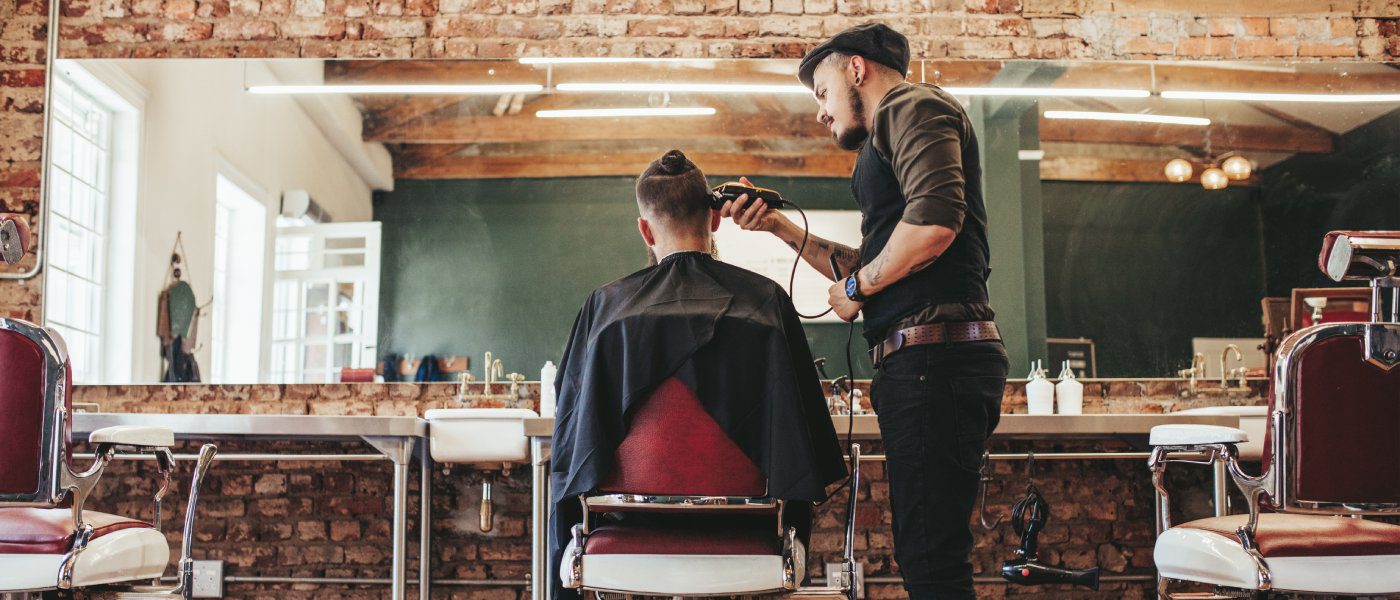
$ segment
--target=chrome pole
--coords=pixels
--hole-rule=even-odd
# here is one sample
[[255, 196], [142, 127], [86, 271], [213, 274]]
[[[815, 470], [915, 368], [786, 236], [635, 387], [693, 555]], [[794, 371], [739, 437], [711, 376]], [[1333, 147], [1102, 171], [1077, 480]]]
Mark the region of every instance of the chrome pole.
[[419, 569], [419, 594], [420, 600], [430, 600], [431, 550], [431, 482], [432, 460], [427, 446], [421, 446], [420, 469], [420, 546]]
[[545, 488], [548, 477], [547, 462], [543, 455], [543, 438], [533, 437], [530, 440], [532, 480], [532, 553], [530, 586], [531, 600], [546, 600], [548, 593], [548, 587], [546, 579], [547, 548], [548, 508], [548, 494]]
[[1213, 503], [1215, 516], [1219, 517], [1228, 515], [1228, 493], [1225, 461], [1221, 460], [1217, 460], [1212, 462], [1213, 478]]

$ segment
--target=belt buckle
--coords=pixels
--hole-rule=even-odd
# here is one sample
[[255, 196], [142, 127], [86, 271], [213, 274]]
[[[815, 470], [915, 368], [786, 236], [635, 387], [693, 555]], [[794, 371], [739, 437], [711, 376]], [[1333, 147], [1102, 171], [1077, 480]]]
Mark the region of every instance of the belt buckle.
[[[870, 352], [874, 368], [878, 369], [887, 356], [903, 348], [906, 341], [906, 336], [903, 331], [897, 331], [892, 334], [873, 347]], [[886, 351], [886, 345], [892, 338], [895, 339], [893, 348]]]
[[903, 330], [896, 331], [890, 338], [897, 338], [893, 349], [885, 354], [891, 354], [903, 348], [905, 345], [907, 338]]

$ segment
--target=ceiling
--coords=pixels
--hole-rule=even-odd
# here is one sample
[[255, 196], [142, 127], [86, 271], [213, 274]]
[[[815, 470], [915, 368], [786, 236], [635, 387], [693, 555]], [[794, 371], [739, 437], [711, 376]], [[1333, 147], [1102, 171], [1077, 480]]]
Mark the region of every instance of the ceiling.
[[[758, 60], [686, 60], [592, 64], [523, 64], [513, 61], [327, 61], [324, 65], [325, 84], [535, 83], [545, 87], [543, 93], [457, 96], [389, 94], [352, 97], [363, 116], [363, 140], [384, 143], [393, 156], [395, 178], [423, 179], [634, 175], [669, 148], [683, 148], [709, 173], [844, 177], [849, 174], [855, 155], [835, 149], [825, 128], [815, 121], [815, 102], [806, 93], [593, 93], [558, 91], [559, 84], [593, 82], [795, 85], [796, 60]], [[1187, 158], [1201, 166], [1224, 152], [1241, 152], [1262, 169], [1297, 153], [1331, 153], [1337, 137], [1398, 107], [1393, 103], [1342, 104], [1182, 100], [1153, 97], [1147, 98], [1041, 98], [1037, 109], [1113, 112], [1205, 117], [1213, 121], [1208, 127], [1040, 118], [1039, 131], [1043, 180], [1163, 181], [1162, 166], [1170, 158]], [[1400, 70], [1384, 64], [1313, 64], [996, 61], [919, 61], [910, 66], [910, 80], [936, 83], [946, 87], [1009, 87], [1106, 88], [1311, 93], [1394, 93], [1400, 90]], [[545, 119], [534, 116], [542, 109], [661, 107], [714, 107], [713, 116]]]

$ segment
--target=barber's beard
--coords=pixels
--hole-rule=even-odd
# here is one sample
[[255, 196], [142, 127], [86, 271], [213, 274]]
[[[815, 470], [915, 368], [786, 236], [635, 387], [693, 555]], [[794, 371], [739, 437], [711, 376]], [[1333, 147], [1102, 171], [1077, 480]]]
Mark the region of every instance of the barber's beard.
[[848, 86], [848, 96], [850, 100], [850, 110], [854, 126], [834, 135], [836, 145], [843, 150], [851, 151], [860, 149], [863, 144], [869, 136], [869, 131], [866, 126], [866, 113], [864, 103], [857, 89], [853, 86]]

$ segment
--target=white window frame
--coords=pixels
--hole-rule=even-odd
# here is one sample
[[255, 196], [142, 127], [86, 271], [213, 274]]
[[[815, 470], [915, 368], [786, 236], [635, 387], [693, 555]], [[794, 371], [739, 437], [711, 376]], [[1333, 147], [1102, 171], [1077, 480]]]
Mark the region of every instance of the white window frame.
[[[264, 316], [268, 313], [268, 265], [271, 213], [270, 195], [265, 188], [244, 174], [223, 157], [217, 157], [214, 202], [215, 207], [214, 226], [210, 239], [215, 240], [213, 251], [214, 264], [212, 286], [214, 298], [210, 340], [211, 349], [209, 381], [213, 383], [253, 383], [259, 381], [265, 346]], [[231, 248], [218, 246], [217, 227], [224, 207], [219, 189], [221, 178], [252, 201], [244, 207], [231, 207], [237, 212], [248, 211], [260, 219], [257, 238], [242, 241], [257, 248], [252, 255], [238, 258], [257, 264], [256, 284], [252, 289], [220, 290], [226, 283], [222, 278], [228, 274], [219, 272], [217, 258]], [[233, 350], [253, 353], [251, 369], [243, 368], [229, 372], [229, 364], [223, 361], [223, 353], [229, 352], [230, 329], [234, 327], [242, 328], [253, 336], [251, 342]]]
[[[140, 171], [146, 90], [122, 70], [105, 61], [89, 61], [81, 66], [74, 61], [58, 60], [55, 66], [55, 77], [61, 78], [105, 110], [111, 120], [108, 127], [105, 172], [106, 198], [102, 216], [95, 224], [101, 231], [93, 232], [102, 236], [99, 293], [101, 308], [96, 334], [97, 366], [74, 364], [77, 383], [129, 383], [133, 380], [132, 335], [135, 213], [140, 187]], [[45, 169], [50, 197], [44, 199], [45, 209], [52, 212], [55, 169], [52, 145]], [[52, 290], [50, 277], [45, 277], [44, 296], [46, 324], [63, 327], [62, 322], [47, 323], [51, 303], [65, 300]], [[51, 228], [58, 217], [46, 212], [45, 228]], [[56, 249], [50, 248], [47, 255], [51, 259]], [[51, 111], [51, 119], [57, 120], [57, 111]], [[51, 131], [58, 125], [51, 122]]]
[[[377, 334], [380, 275], [381, 229], [379, 222], [351, 222], [277, 228], [278, 243], [274, 244], [273, 307], [267, 320], [273, 331], [266, 338], [264, 380], [283, 383], [335, 383], [340, 375], [333, 369], [335, 345], [347, 343], [358, 345], [352, 348], [352, 368], [372, 368], [377, 358]], [[309, 284], [326, 283], [332, 285], [327, 312], [334, 314], [334, 283], [356, 279], [363, 280], [364, 287], [359, 308], [361, 315], [359, 332], [352, 334], [335, 334], [333, 320], [327, 319], [330, 335], [312, 337], [305, 335], [304, 328], [309, 312], [303, 292]], [[335, 252], [324, 250], [326, 238], [365, 238], [363, 266], [325, 267], [324, 257]], [[277, 255], [283, 237], [306, 236], [310, 238], [307, 268], [290, 269], [282, 266]], [[327, 370], [322, 378], [307, 380], [301, 357], [308, 341], [327, 344]], [[275, 364], [279, 346], [289, 346], [297, 366], [288, 372]], [[290, 282], [297, 291], [293, 310], [279, 304], [277, 289]], [[296, 311], [292, 323], [298, 332], [290, 336], [277, 334], [278, 321], [289, 310]]]

